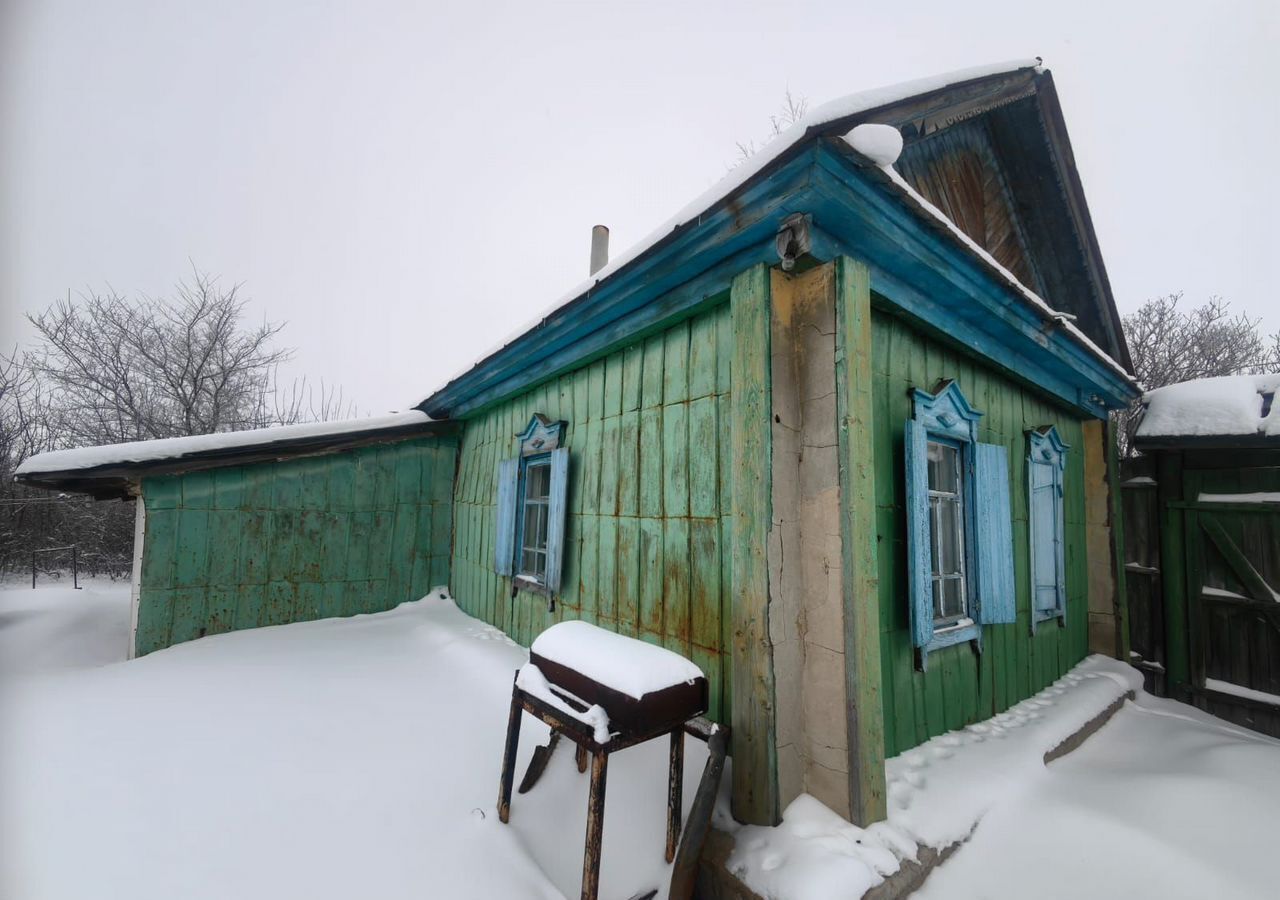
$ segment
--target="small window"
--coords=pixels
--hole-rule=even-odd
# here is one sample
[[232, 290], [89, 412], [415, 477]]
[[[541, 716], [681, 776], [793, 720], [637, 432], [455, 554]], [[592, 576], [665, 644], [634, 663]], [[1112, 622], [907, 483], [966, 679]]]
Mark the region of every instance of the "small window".
[[933, 617], [935, 629], [948, 627], [965, 617], [967, 612], [965, 526], [965, 508], [959, 448], [931, 440], [928, 444], [928, 477], [931, 535]]
[[515, 436], [519, 443], [519, 456], [499, 461], [497, 469], [496, 525], [494, 549], [494, 567], [498, 574], [514, 577], [517, 587], [555, 596], [560, 587], [566, 520], [569, 449], [559, 446], [565, 424], [536, 414], [523, 432]]
[[524, 472], [522, 479], [521, 506], [520, 563], [518, 575], [530, 578], [540, 583], [545, 582], [547, 566], [548, 519], [549, 515], [551, 468], [549, 454], [523, 461]]
[[916, 389], [912, 392], [914, 416], [905, 423], [904, 436], [909, 604], [913, 643], [919, 650], [919, 665], [925, 669], [929, 652], [968, 641], [980, 650], [983, 626], [1013, 622], [1016, 617], [1007, 447], [977, 442], [977, 427], [982, 414], [972, 408], [956, 384], [948, 380], [931, 393]]

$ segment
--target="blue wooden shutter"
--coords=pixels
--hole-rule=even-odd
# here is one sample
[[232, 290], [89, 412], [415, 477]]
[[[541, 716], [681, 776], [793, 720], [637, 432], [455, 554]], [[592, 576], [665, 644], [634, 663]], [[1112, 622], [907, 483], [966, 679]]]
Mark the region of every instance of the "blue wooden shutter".
[[560, 587], [565, 539], [569, 453], [568, 448], [559, 448], [551, 452], [551, 462], [547, 532], [547, 558], [546, 587], [552, 593], [558, 592]]
[[978, 607], [976, 619], [982, 624], [1011, 623], [1016, 620], [1016, 596], [1013, 563], [1013, 548], [1007, 448], [1001, 445], [979, 443], [975, 445], [975, 469], [974, 486]]
[[497, 498], [495, 532], [495, 554], [494, 563], [495, 571], [501, 575], [512, 575], [513, 568], [518, 470], [519, 460], [515, 458], [499, 460], [497, 471]]
[[907, 513], [907, 556], [909, 572], [908, 584], [913, 644], [917, 647], [925, 647], [933, 637], [932, 571], [931, 533], [928, 491], [927, 433], [924, 427], [914, 421], [907, 420], [904, 437], [905, 478]]
[[1058, 460], [1033, 459], [1029, 461], [1031, 562], [1033, 606], [1032, 623], [1065, 614], [1064, 524], [1063, 520], [1061, 470]]

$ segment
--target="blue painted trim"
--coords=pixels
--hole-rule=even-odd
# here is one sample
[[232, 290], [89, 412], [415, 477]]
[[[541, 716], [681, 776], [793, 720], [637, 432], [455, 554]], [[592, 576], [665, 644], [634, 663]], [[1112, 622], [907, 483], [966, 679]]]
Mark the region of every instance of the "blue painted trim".
[[[911, 297], [890, 299], [944, 334], [950, 334], [998, 361], [1000, 353], [991, 351], [1013, 349], [1023, 354], [1036, 347], [1035, 358], [1075, 383], [1082, 394], [1062, 398], [1099, 416], [1101, 407], [1089, 401], [1089, 393], [1096, 392], [1112, 407], [1122, 406], [1139, 393], [1131, 384], [1069, 336], [1016, 291], [993, 274], [954, 238], [906, 207], [884, 175], [877, 170], [860, 167], [853, 150], [842, 141], [826, 140], [819, 145], [813, 189], [831, 202], [831, 217], [814, 210], [815, 221], [846, 245], [846, 251], [873, 264], [873, 289], [877, 289], [877, 269], [891, 276], [892, 280], [911, 285], [913, 294], [933, 297], [948, 313], [940, 317], [912, 308]], [[959, 335], [953, 326], [963, 326]]]
[[896, 190], [877, 169], [860, 168], [854, 152], [841, 141], [822, 139], [788, 156], [696, 221], [685, 226], [609, 278], [551, 314], [543, 322], [441, 389], [419, 406], [437, 417], [465, 417], [716, 303], [735, 273], [759, 262], [777, 263], [772, 239], [783, 218], [794, 212], [809, 212], [818, 232], [814, 255], [823, 261], [845, 252], [870, 264], [877, 306], [885, 306], [1077, 410], [1099, 418], [1137, 396], [1136, 388], [1070, 337], [956, 242], [903, 203]]
[[[914, 642], [918, 648], [921, 671], [927, 671], [928, 654], [937, 649], [973, 640], [981, 650], [981, 601], [978, 572], [977, 470], [975, 454], [978, 419], [984, 414], [974, 409], [955, 382], [947, 379], [933, 393], [917, 388], [912, 390], [912, 419], [906, 423], [904, 440], [907, 474], [908, 543], [909, 597]], [[964, 504], [963, 545], [965, 576], [966, 617], [974, 621], [971, 626], [935, 628], [932, 600], [931, 523], [929, 519], [926, 452], [929, 441], [950, 445], [959, 450]]]
[[519, 444], [521, 456], [544, 455], [559, 447], [563, 431], [567, 423], [563, 421], [552, 421], [539, 413], [535, 413], [524, 430], [516, 435]]
[[929, 432], [930, 436], [945, 436], [963, 444], [975, 443], [977, 423], [983, 414], [972, 407], [956, 383], [947, 379], [934, 394], [918, 388], [912, 390], [914, 420]]
[[[1064, 487], [1066, 456], [1069, 446], [1061, 438], [1055, 425], [1027, 430], [1027, 467], [1029, 570], [1031, 601], [1031, 628], [1033, 635], [1039, 623], [1056, 619], [1065, 627], [1067, 606], [1065, 551], [1065, 518]], [[1056, 550], [1055, 570], [1055, 604], [1053, 608], [1041, 609], [1038, 605], [1037, 542], [1044, 537], [1036, 532], [1037, 504], [1044, 502], [1045, 493], [1037, 493], [1034, 476], [1037, 467], [1047, 467], [1052, 475], [1052, 486], [1047, 495], [1054, 506], [1050, 513]]]
[[[772, 241], [783, 219], [800, 208], [813, 167], [811, 148], [750, 182], [735, 195], [645, 253], [617, 273], [555, 311], [542, 322], [453, 381], [418, 406], [439, 417], [442, 412], [457, 417], [477, 408], [472, 396], [518, 376], [505, 393], [521, 389], [518, 370], [558, 355], [558, 372], [580, 363], [581, 358], [600, 349], [588, 350], [578, 345], [588, 336], [676, 289], [737, 253], [752, 248], [749, 258], [740, 260], [738, 268], [723, 277], [723, 291], [734, 274], [760, 261], [778, 262]], [[620, 341], [634, 340], [634, 324], [616, 337]], [[677, 318], [683, 310], [677, 309], [671, 312]], [[555, 373], [543, 370], [542, 378]]]
[[500, 460], [497, 464], [497, 501], [495, 507], [494, 569], [497, 574], [509, 576], [513, 573], [515, 531], [516, 495], [518, 485], [519, 459], [514, 457]]
[[981, 625], [1014, 623], [1016, 619], [1016, 590], [1010, 494], [1008, 452], [1003, 444], [975, 443], [975, 476], [974, 499], [976, 526], [974, 538], [977, 561], [976, 581], [978, 592], [975, 618]]
[[964, 626], [955, 626], [935, 631], [931, 640], [924, 649], [926, 653], [935, 651], [946, 647], [979, 639], [981, 634], [981, 628], [977, 623]]

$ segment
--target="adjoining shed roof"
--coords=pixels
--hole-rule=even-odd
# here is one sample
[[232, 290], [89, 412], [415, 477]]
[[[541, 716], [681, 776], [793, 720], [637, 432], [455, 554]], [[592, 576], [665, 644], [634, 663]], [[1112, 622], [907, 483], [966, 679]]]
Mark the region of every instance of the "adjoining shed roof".
[[338, 450], [366, 444], [399, 440], [455, 430], [452, 423], [436, 421], [421, 411], [414, 410], [381, 416], [280, 426], [253, 430], [131, 442], [48, 452], [29, 457], [15, 471], [15, 481], [53, 489], [87, 492], [99, 497], [128, 496], [133, 490], [133, 485], [141, 476], [213, 468]]
[[[822, 139], [840, 136], [861, 122], [886, 122], [918, 137], [1026, 100], [1034, 105], [1040, 169], [1033, 173], [1036, 179], [1054, 184], [1062, 218], [1054, 221], [1059, 240], [1077, 243], [1080, 278], [1097, 310], [1089, 310], [1097, 329], [1091, 338], [1073, 323], [1078, 312], [1061, 306], [1062, 298], [1049, 297], [1054, 307], [999, 266], [998, 279], [1009, 282], [1090, 355], [1116, 370], [1127, 381], [1131, 365], [1050, 74], [1035, 58], [975, 67], [854, 94], [820, 105], [631, 248], [525, 324], [417, 406], [438, 416], [455, 416], [495, 400], [495, 384], [506, 381], [503, 370], [518, 359], [522, 365], [557, 354], [568, 338], [588, 327], [582, 323], [604, 318], [595, 308], [621, 292], [632, 276], [643, 279], [648, 261], [676, 239], [709, 224], [723, 210], [735, 211], [742, 195], [788, 161]], [[945, 217], [893, 171], [883, 184], [934, 226]], [[953, 228], [951, 236], [986, 267], [994, 261], [973, 242]], [[549, 362], [538, 370], [549, 375]], [[618, 327], [602, 320], [602, 327]]]
[[1280, 446], [1280, 407], [1274, 403], [1275, 392], [1280, 388], [1280, 373], [1215, 377], [1187, 381], [1148, 391], [1143, 398], [1144, 410], [1136, 435], [1137, 442], [1144, 446], [1165, 445], [1186, 442], [1202, 444], [1214, 442], [1256, 446]]

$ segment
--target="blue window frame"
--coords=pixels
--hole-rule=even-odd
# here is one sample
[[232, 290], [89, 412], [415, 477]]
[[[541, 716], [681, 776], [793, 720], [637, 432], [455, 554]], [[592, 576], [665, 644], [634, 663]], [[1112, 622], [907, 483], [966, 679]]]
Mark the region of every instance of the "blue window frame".
[[566, 422], [554, 422], [536, 413], [524, 431], [517, 435], [520, 453], [517, 457], [500, 460], [498, 466], [494, 565], [498, 574], [512, 576], [516, 587], [554, 595], [560, 590], [566, 520], [569, 450], [559, 446]]
[[1065, 530], [1063, 482], [1068, 445], [1063, 442], [1054, 426], [1044, 426], [1027, 432], [1028, 458], [1029, 535], [1032, 605], [1031, 626], [1033, 633], [1038, 624], [1056, 618], [1065, 624], [1066, 607]]
[[932, 393], [917, 389], [912, 392], [913, 418], [906, 423], [904, 441], [906, 473], [908, 582], [913, 642], [919, 650], [920, 668], [927, 668], [928, 652], [971, 640], [980, 650], [982, 625], [1013, 622], [1016, 612], [1012, 567], [1012, 521], [1010, 511], [1007, 449], [1001, 445], [979, 443], [976, 430], [982, 414], [972, 407], [954, 381], [945, 381]]

